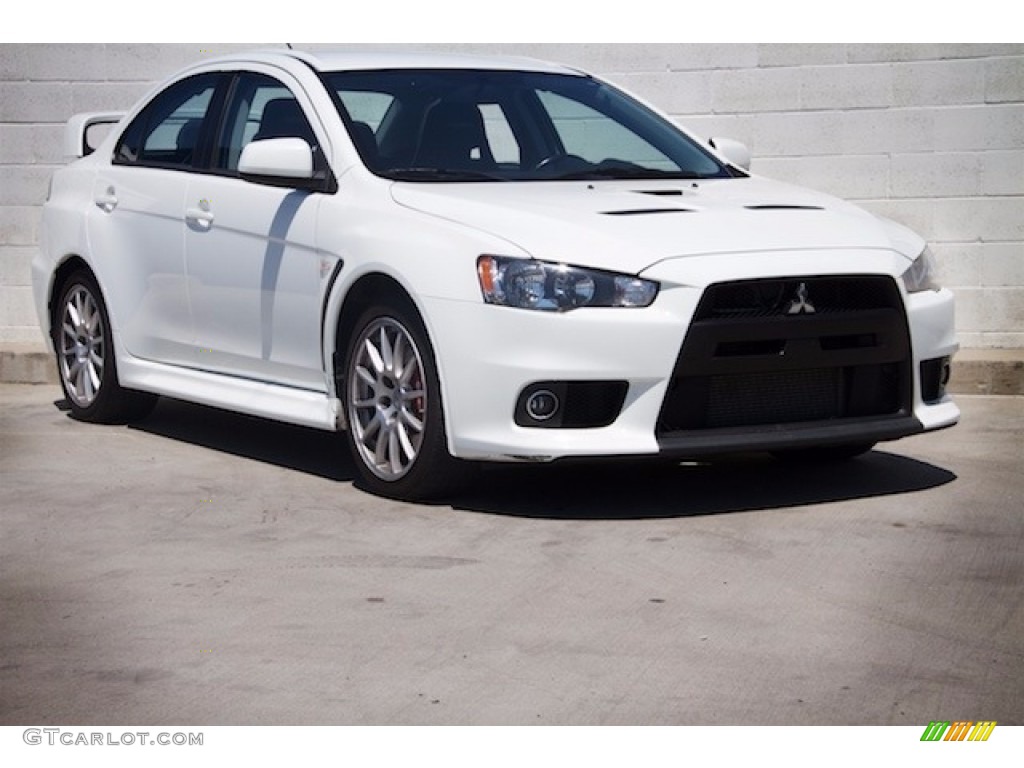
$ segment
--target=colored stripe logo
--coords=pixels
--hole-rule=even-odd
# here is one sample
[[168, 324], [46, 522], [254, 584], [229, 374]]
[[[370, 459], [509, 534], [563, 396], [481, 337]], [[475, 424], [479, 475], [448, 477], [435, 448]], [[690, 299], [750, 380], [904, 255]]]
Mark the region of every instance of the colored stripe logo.
[[976, 722], [970, 721], [931, 721], [921, 736], [921, 741], [987, 741], [997, 723], [996, 721], [980, 721]]

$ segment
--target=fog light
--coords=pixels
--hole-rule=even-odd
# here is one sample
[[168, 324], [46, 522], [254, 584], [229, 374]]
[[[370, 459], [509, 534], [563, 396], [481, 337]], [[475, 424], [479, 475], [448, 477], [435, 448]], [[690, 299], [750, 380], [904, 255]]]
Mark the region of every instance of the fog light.
[[527, 413], [532, 419], [541, 422], [546, 421], [554, 416], [557, 412], [560, 406], [559, 398], [552, 392], [546, 389], [542, 389], [533, 392], [527, 399], [525, 405]]
[[621, 412], [628, 389], [627, 381], [540, 381], [531, 383], [522, 390], [516, 402], [514, 413], [514, 423], [522, 427], [551, 429], [581, 429], [605, 427], [613, 423]]

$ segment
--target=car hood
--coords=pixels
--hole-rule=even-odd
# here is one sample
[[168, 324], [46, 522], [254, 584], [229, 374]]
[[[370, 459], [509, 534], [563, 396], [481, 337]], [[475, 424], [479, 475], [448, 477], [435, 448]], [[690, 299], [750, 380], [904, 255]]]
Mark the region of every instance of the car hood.
[[400, 205], [466, 225], [501, 238], [535, 258], [636, 274], [663, 260], [690, 256], [817, 249], [895, 249], [887, 223], [861, 209], [830, 196], [786, 184], [755, 178], [698, 181], [605, 181], [434, 183], [396, 182], [392, 187], [392, 198]]

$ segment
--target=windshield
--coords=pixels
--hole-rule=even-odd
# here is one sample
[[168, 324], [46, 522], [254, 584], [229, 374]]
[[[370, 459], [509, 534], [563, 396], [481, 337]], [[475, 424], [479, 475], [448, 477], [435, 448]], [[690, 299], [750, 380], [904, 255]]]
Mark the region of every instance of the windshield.
[[588, 179], [697, 179], [739, 176], [668, 122], [614, 88], [589, 77], [550, 73], [467, 70], [389, 70], [327, 73], [324, 79], [337, 97], [342, 116], [365, 165], [375, 174], [391, 179], [425, 181], [522, 181]]

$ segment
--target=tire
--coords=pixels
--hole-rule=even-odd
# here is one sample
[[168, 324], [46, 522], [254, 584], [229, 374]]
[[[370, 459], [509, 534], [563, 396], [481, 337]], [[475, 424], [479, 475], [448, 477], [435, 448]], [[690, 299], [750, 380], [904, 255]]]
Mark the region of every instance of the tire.
[[99, 288], [94, 278], [88, 271], [80, 270], [71, 274], [64, 283], [54, 310], [53, 335], [59, 378], [73, 417], [83, 421], [97, 423], [124, 423], [141, 419], [151, 412], [157, 400], [155, 395], [122, 389], [118, 381], [109, 317]]
[[448, 454], [440, 388], [433, 351], [421, 320], [412, 308], [395, 303], [368, 308], [356, 322], [347, 350], [343, 391], [348, 428], [347, 437], [362, 487], [375, 494], [403, 500], [429, 500], [456, 488], [463, 478], [468, 466]]
[[795, 463], [819, 464], [834, 463], [851, 460], [872, 450], [876, 443], [870, 442], [823, 446], [814, 448], [798, 449], [776, 452], [772, 453], [777, 459], [788, 462]]

